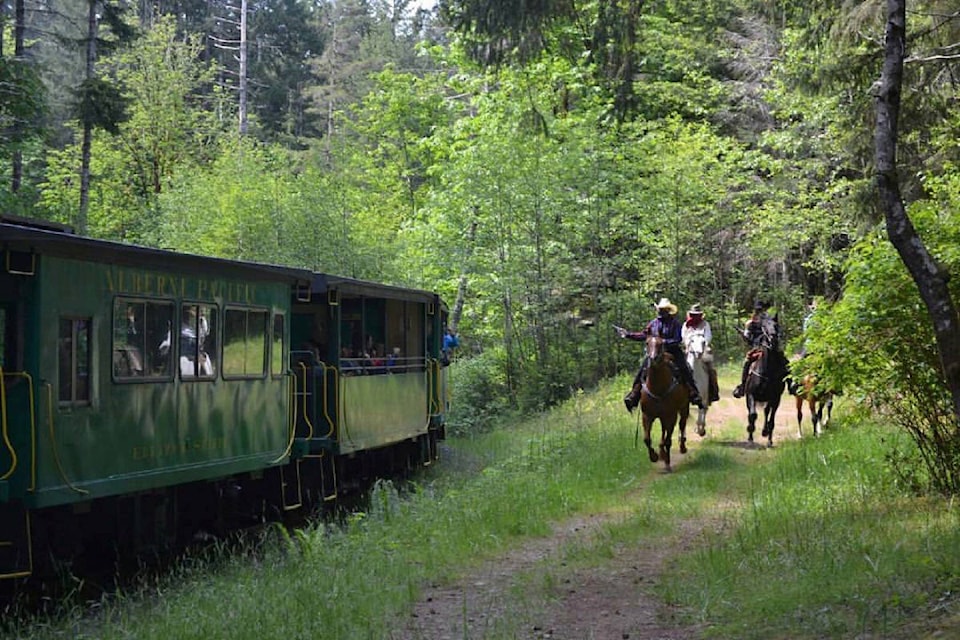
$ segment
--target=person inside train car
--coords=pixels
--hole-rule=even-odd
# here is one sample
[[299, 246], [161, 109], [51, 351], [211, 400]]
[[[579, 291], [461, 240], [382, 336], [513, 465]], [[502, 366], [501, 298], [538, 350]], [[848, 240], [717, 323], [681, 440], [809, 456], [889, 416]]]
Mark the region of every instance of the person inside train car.
[[340, 370], [342, 375], [349, 376], [362, 374], [362, 369], [357, 359], [353, 357], [353, 352], [350, 347], [346, 346], [341, 347], [340, 362]]
[[117, 375], [127, 375], [138, 376], [143, 374], [143, 359], [139, 348], [141, 331], [136, 316], [136, 312], [133, 305], [126, 305], [123, 323], [125, 324], [123, 343], [116, 347], [117, 357], [115, 361], [115, 368]]
[[369, 359], [370, 373], [377, 374], [387, 373], [385, 367], [386, 362], [382, 355], [384, 350], [383, 345], [377, 344], [369, 354]]
[[459, 338], [454, 328], [448, 325], [444, 334], [441, 352], [441, 366], [447, 366], [450, 364], [454, 349], [459, 348], [460, 344]]
[[[201, 314], [198, 319], [197, 306], [184, 306], [181, 315], [181, 323], [179, 343], [180, 351], [179, 355], [180, 371], [182, 376], [213, 375], [212, 363], [208, 355], [203, 349], [204, 343], [210, 332], [206, 318]], [[166, 356], [169, 352], [171, 344], [171, 336], [169, 332], [159, 348], [161, 355]]]
[[399, 361], [401, 350], [399, 346], [395, 346], [387, 357], [386, 362], [387, 369], [392, 372], [395, 368], [399, 366]]

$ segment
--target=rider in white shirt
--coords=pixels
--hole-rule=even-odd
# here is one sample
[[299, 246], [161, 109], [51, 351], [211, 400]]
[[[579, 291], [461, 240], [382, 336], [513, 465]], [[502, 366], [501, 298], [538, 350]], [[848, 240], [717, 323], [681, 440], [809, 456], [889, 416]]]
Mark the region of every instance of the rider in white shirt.
[[713, 366], [713, 362], [711, 345], [712, 339], [712, 332], [710, 324], [705, 318], [704, 312], [699, 304], [695, 304], [687, 311], [687, 316], [682, 328], [682, 342], [685, 350], [689, 350], [691, 340], [696, 336], [702, 336], [705, 344], [705, 357], [703, 361], [707, 368], [709, 379], [709, 402], [719, 401], [719, 392], [716, 372]]

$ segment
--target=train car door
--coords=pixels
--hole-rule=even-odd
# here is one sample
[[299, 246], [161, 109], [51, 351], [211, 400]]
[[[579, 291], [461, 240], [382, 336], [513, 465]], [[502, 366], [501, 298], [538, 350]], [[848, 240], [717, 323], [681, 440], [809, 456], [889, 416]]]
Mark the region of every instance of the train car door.
[[28, 576], [33, 569], [29, 551], [29, 529], [27, 516], [20, 498], [27, 489], [29, 478], [30, 442], [26, 435], [31, 432], [29, 423], [30, 380], [23, 370], [23, 323], [21, 319], [23, 304], [18, 302], [19, 282], [4, 267], [0, 272], [0, 375], [0, 470], [0, 578]]
[[[32, 445], [29, 436], [34, 426], [30, 424], [33, 413], [30, 406], [34, 377], [28, 373], [27, 345], [36, 338], [27, 333], [32, 324], [27, 319], [33, 287], [32, 254], [23, 265], [23, 255], [16, 252], [2, 253], [2, 267], [0, 271], [0, 370], [2, 374], [0, 381], [0, 413], [0, 427], [3, 431], [0, 441], [0, 481], [9, 484], [3, 492], [10, 497], [21, 495], [26, 488], [29, 477], [30, 452]], [[25, 272], [24, 267], [32, 267]]]

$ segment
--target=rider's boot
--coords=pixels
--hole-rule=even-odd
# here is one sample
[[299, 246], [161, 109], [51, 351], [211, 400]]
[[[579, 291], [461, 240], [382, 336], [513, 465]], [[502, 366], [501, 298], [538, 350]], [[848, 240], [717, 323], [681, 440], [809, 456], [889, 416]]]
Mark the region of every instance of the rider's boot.
[[701, 409], [706, 408], [697, 388], [695, 385], [688, 385], [689, 395], [689, 402], [694, 405]]
[[623, 399], [625, 406], [629, 413], [631, 413], [637, 407], [639, 400], [638, 394], [635, 393], [635, 390], [631, 390]]
[[719, 389], [716, 371], [712, 367], [709, 371], [708, 376], [709, 383], [708, 384], [708, 393], [710, 402], [717, 402], [720, 400]]
[[744, 395], [744, 390], [745, 384], [749, 369], [750, 361], [746, 360], [744, 363], [742, 372], [741, 381], [739, 385], [733, 390], [733, 397], [738, 398], [742, 398]]

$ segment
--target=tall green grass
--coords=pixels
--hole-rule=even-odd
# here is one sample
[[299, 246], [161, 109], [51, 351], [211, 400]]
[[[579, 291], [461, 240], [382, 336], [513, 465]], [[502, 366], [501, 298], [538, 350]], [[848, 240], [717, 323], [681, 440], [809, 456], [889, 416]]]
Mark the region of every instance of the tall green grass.
[[743, 469], [739, 482], [748, 484], [723, 535], [701, 550], [680, 560], [676, 571], [669, 572], [660, 592], [668, 601], [684, 606], [696, 620], [709, 626], [708, 637], [735, 638], [917, 637], [913, 623], [958, 606], [954, 595], [960, 583], [960, 510], [950, 501], [918, 499], [897, 489], [884, 461], [892, 435], [890, 429], [873, 423], [828, 430], [826, 437], [784, 444], [770, 463]]

